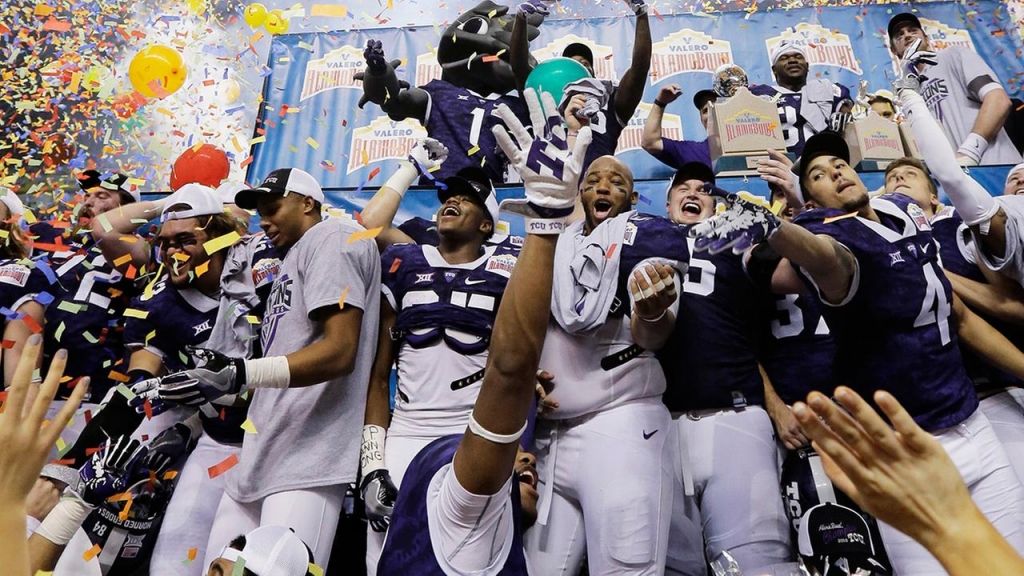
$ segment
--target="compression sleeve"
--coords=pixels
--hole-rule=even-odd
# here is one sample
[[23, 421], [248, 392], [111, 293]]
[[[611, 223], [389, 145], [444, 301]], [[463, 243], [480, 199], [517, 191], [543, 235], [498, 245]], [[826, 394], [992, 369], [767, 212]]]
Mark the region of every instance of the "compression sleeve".
[[914, 136], [932, 174], [945, 190], [957, 211], [969, 226], [980, 225], [982, 234], [987, 234], [989, 221], [999, 211], [995, 200], [981, 185], [963, 171], [941, 127], [931, 114], [922, 97], [912, 90], [901, 90], [899, 96], [905, 113], [909, 120]]

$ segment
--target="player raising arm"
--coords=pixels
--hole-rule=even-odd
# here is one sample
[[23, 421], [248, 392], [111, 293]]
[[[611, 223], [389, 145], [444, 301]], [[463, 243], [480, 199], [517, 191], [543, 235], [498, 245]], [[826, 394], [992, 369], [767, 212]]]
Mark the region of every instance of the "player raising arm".
[[488, 359], [483, 382], [465, 433], [441, 438], [424, 448], [411, 463], [398, 498], [379, 566], [380, 574], [412, 573], [421, 574], [527, 574], [521, 534], [536, 516], [536, 476], [531, 457], [519, 451], [518, 441], [525, 428], [549, 316], [555, 243], [574, 204], [579, 171], [590, 136], [589, 128], [582, 129], [571, 151], [562, 127], [550, 120], [558, 118], [552, 98], [544, 94], [548, 124], [533, 89], [525, 93], [535, 133], [548, 136], [534, 139], [504, 106], [498, 107], [516, 142], [503, 130], [495, 129], [496, 138], [524, 179], [527, 199], [509, 207], [527, 216], [527, 240], [510, 279], [495, 322], [492, 339], [494, 353]]
[[[696, 227], [697, 249], [740, 251], [764, 239], [785, 259], [772, 272], [772, 289], [779, 293], [800, 293], [805, 285], [822, 300], [824, 315], [838, 342], [833, 371], [863, 395], [873, 394], [881, 382], [903, 382], [893, 392], [921, 427], [933, 434], [953, 456], [981, 510], [1011, 543], [1024, 549], [1024, 538], [1019, 519], [1024, 512], [1024, 492], [987, 418], [977, 410], [979, 400], [959, 354], [958, 339], [990, 361], [1002, 362], [1000, 368], [1018, 370], [1020, 353], [1007, 340], [953, 298], [952, 291], [938, 263], [936, 246], [924, 213], [910, 197], [897, 193], [869, 199], [865, 186], [849, 164], [849, 150], [839, 133], [826, 132], [810, 137], [794, 170], [813, 209], [799, 215], [792, 223], [782, 222], [768, 210], [732, 197], [724, 214]], [[942, 573], [938, 563], [917, 544], [883, 523], [882, 533], [894, 567], [898, 572], [918, 574]], [[948, 430], [970, 430], [971, 441]]]

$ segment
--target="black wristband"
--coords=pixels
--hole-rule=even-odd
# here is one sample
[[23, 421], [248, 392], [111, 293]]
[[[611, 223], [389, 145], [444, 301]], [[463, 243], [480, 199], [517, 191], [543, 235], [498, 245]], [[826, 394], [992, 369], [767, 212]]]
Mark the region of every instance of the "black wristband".
[[656, 98], [653, 102], [654, 105], [664, 109], [666, 108], [666, 104], [657, 99]]

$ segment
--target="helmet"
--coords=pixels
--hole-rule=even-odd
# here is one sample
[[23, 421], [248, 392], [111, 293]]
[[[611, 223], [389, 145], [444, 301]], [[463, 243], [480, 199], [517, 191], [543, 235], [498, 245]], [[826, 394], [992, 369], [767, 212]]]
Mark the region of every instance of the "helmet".
[[799, 545], [799, 553], [804, 564], [811, 573], [825, 576], [862, 575], [888, 576], [893, 572], [882, 544], [876, 520], [857, 506], [853, 501], [834, 486], [826, 475], [820, 458], [813, 448], [807, 446], [788, 453], [782, 468], [782, 494], [791, 523]]

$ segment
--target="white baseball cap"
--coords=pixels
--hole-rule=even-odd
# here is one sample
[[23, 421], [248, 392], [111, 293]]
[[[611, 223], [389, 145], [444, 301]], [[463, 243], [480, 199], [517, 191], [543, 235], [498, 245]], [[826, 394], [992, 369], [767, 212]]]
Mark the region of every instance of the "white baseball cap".
[[[224, 209], [223, 204], [217, 194], [212, 188], [196, 183], [190, 183], [183, 186], [166, 198], [161, 216], [161, 221], [192, 218], [203, 216], [210, 216], [223, 213]], [[188, 206], [188, 208], [180, 208], [172, 210], [175, 206]]]
[[6, 205], [11, 213], [12, 217], [16, 217], [20, 218], [24, 213], [25, 209], [23, 203], [17, 195], [12, 191], [4, 187], [0, 187], [0, 202]]
[[244, 567], [257, 576], [307, 576], [312, 560], [312, 556], [308, 548], [292, 529], [284, 526], [262, 526], [245, 535], [245, 544], [242, 550], [225, 547], [219, 557], [239, 563], [244, 561]]
[[225, 181], [218, 186], [215, 192], [223, 204], [235, 204], [235, 198], [238, 192], [249, 189], [247, 185], [239, 182]]
[[807, 55], [805, 46], [794, 41], [787, 39], [779, 43], [771, 52], [770, 57], [773, 67], [783, 55], [793, 53], [799, 53], [806, 59]]
[[245, 209], [251, 210], [257, 208], [257, 201], [260, 194], [286, 194], [293, 193], [309, 197], [323, 204], [325, 199], [322, 189], [316, 179], [308, 173], [298, 168], [285, 168], [272, 171], [263, 181], [259, 187], [239, 191], [235, 197], [235, 204]]

